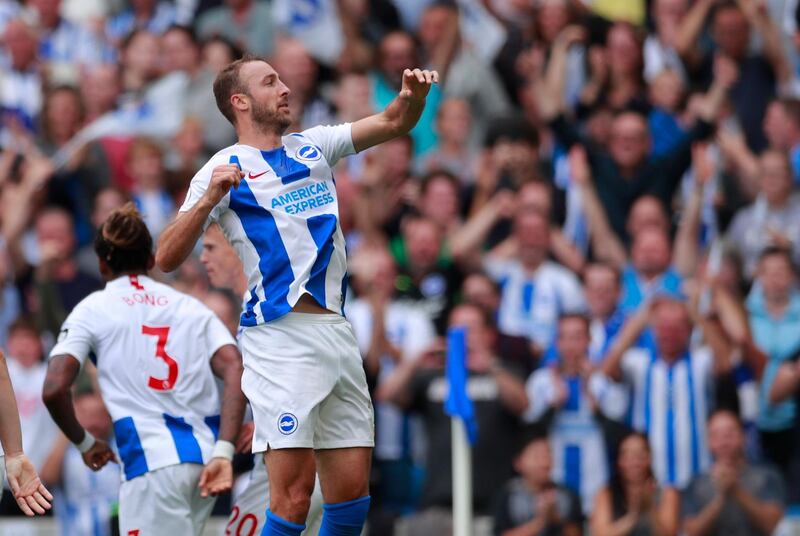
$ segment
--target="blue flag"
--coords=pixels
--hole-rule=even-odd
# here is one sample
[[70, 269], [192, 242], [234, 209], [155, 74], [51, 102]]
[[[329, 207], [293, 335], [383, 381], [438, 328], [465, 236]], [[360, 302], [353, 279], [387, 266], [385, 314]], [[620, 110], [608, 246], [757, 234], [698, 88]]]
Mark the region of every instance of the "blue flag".
[[470, 444], [474, 444], [477, 438], [477, 424], [473, 404], [467, 393], [467, 384], [468, 374], [466, 366], [467, 353], [466, 348], [466, 329], [462, 327], [456, 327], [448, 329], [447, 341], [446, 377], [449, 385], [448, 395], [445, 404], [445, 411], [448, 415], [460, 417], [464, 422]]

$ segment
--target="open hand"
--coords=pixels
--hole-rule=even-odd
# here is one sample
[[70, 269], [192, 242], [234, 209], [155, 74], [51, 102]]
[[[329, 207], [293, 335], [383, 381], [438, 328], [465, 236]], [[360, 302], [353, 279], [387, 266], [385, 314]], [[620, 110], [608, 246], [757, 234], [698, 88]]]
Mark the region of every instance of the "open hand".
[[212, 459], [205, 467], [201, 475], [198, 487], [200, 488], [202, 497], [215, 496], [228, 491], [232, 488], [233, 480], [232, 462], [224, 458], [212, 458]]
[[439, 82], [439, 76], [437, 71], [433, 71], [416, 69], [405, 69], [402, 80], [402, 86], [399, 96], [404, 99], [421, 101], [425, 99], [432, 85]]
[[53, 497], [41, 482], [39, 477], [33, 465], [25, 455], [21, 453], [14, 455], [5, 454], [5, 463], [9, 485], [14, 496], [20, 508], [27, 516], [42, 515], [50, 508]]

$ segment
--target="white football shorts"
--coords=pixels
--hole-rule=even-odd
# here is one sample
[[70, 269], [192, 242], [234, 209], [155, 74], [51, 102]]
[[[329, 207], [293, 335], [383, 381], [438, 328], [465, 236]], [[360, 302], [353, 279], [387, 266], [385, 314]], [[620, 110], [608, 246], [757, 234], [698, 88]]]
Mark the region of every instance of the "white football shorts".
[[[227, 536], [259, 536], [263, 528], [266, 516], [266, 510], [269, 504], [269, 479], [262, 455], [258, 454], [253, 468], [250, 473], [250, 478], [244, 490], [236, 497], [223, 534]], [[319, 482], [317, 478], [306, 522], [306, 527], [301, 536], [310, 536], [318, 533], [321, 524], [323, 499]]]
[[374, 416], [361, 357], [351, 325], [344, 317], [334, 314], [315, 314], [291, 312], [271, 322], [243, 329], [240, 340], [244, 365], [242, 388], [252, 407], [255, 427], [252, 450], [256, 454], [268, 449], [297, 448], [325, 449], [374, 446]]
[[119, 527], [121, 536], [200, 535], [216, 501], [215, 497], [201, 498], [198, 484], [204, 465], [184, 463], [165, 467], [149, 472], [122, 483], [119, 494]]

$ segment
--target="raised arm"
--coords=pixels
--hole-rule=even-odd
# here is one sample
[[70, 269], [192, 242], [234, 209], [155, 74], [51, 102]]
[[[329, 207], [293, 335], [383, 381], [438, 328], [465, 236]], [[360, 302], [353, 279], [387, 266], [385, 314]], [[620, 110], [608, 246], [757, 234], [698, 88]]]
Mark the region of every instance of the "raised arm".
[[648, 324], [650, 307], [649, 302], [643, 302], [635, 314], [628, 318], [603, 359], [602, 370], [603, 374], [615, 381], [620, 381], [622, 378], [622, 368], [621, 363], [624, 355], [636, 342]]
[[703, 144], [695, 144], [692, 149], [692, 162], [694, 169], [694, 186], [683, 211], [676, 238], [673, 253], [673, 264], [683, 277], [691, 277], [695, 272], [700, 258], [699, 234], [701, 219], [701, 212], [705, 187], [714, 173], [713, 164], [708, 156], [707, 147]]
[[779, 84], [785, 84], [791, 80], [792, 74], [789, 60], [785, 53], [782, 42], [782, 32], [776, 25], [767, 11], [766, 3], [754, 0], [737, 0], [737, 3], [747, 18], [752, 27], [758, 31], [763, 41], [763, 53], [771, 65]]
[[620, 270], [624, 268], [627, 262], [627, 256], [624, 246], [610, 225], [604, 208], [598, 196], [592, 180], [591, 171], [586, 153], [583, 147], [576, 145], [570, 151], [569, 155], [570, 175], [580, 189], [583, 208], [587, 218], [591, 243], [594, 254], [599, 260], [603, 260], [612, 264]]
[[789, 362], [782, 364], [779, 368], [769, 392], [769, 399], [772, 404], [776, 404], [790, 398], [797, 390], [800, 386], [800, 361], [795, 362]]
[[202, 196], [188, 211], [178, 214], [175, 220], [161, 233], [156, 253], [156, 263], [159, 269], [165, 272], [170, 272], [178, 268], [191, 252], [204, 230], [208, 218], [212, 211], [232, 188], [237, 188], [244, 174], [237, 164], [225, 164], [214, 168], [207, 188]]
[[15, 397], [8, 371], [5, 356], [0, 351], [0, 439], [5, 455], [5, 464], [10, 487], [20, 508], [26, 515], [43, 514], [49, 507], [53, 497], [41, 482], [32, 463], [28, 460], [23, 451], [21, 430], [19, 416]]
[[675, 41], [675, 49], [685, 63], [693, 63], [697, 60], [696, 49], [697, 42], [705, 24], [706, 20], [716, 0], [697, 0], [692, 6], [679, 25], [678, 31]]
[[403, 74], [402, 87], [397, 97], [381, 112], [357, 121], [352, 124], [352, 133], [353, 145], [357, 153], [361, 151], [407, 133], [417, 124], [425, 105], [425, 101], [433, 83], [438, 83], [439, 77], [437, 71], [432, 71], [416, 69], [406, 69]]

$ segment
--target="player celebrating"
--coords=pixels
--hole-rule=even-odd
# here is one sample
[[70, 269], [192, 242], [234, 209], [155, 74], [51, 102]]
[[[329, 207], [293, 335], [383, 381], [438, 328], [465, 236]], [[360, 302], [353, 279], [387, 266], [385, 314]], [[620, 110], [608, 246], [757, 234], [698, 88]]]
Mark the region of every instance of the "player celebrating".
[[371, 449], [374, 444], [373, 414], [360, 354], [351, 327], [340, 313], [344, 298], [346, 264], [345, 245], [338, 218], [337, 195], [331, 169], [340, 158], [407, 133], [418, 121], [431, 85], [439, 80], [436, 71], [404, 70], [400, 95], [382, 112], [350, 124], [314, 127], [301, 133], [282, 136], [292, 122], [288, 89], [267, 61], [249, 56], [228, 65], [215, 79], [214, 92], [219, 109], [236, 128], [239, 143], [220, 151], [195, 175], [178, 218], [162, 233], [156, 257], [159, 268], [174, 271], [190, 252], [208, 223], [216, 220], [242, 260], [249, 284], [240, 324], [245, 328], [240, 339], [245, 367], [241, 383], [253, 409], [255, 426], [252, 452], [265, 452], [270, 481], [270, 505], [263, 535], [299, 535], [303, 529], [317, 468], [325, 501], [321, 535], [360, 535], [369, 506], [368, 483]]
[[[242, 421], [245, 401], [240, 388], [242, 364], [234, 339], [219, 319], [198, 301], [144, 275], [153, 266], [152, 239], [139, 213], [131, 203], [113, 212], [98, 231], [94, 246], [107, 287], [90, 295], [75, 307], [65, 322], [51, 355], [43, 396], [50, 413], [65, 435], [79, 448], [87, 465], [95, 471], [115, 457], [107, 443], [84, 430], [75, 417], [70, 388], [87, 356], [94, 354], [101, 394], [113, 420], [115, 439], [124, 477], [120, 490], [119, 532], [126, 536], [158, 534], [181, 535], [200, 534], [213, 506], [216, 495], [231, 489], [233, 444]], [[214, 375], [224, 381], [221, 406]]]

